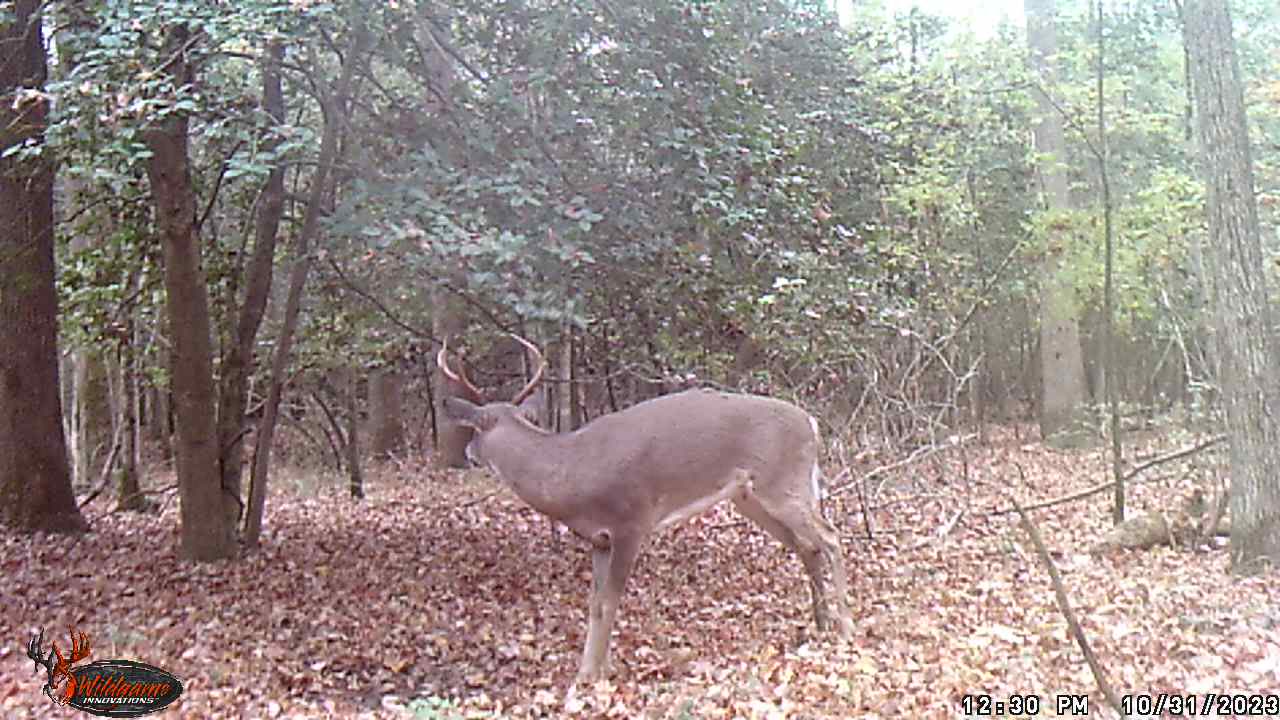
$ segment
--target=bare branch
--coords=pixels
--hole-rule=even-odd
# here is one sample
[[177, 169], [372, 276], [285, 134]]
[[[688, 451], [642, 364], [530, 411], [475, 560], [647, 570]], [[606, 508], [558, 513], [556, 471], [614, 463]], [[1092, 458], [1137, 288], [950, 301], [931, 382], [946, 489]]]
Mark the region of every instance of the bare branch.
[[912, 464], [943, 450], [959, 446], [977, 437], [977, 434], [968, 434], [954, 440], [947, 444], [933, 444], [919, 447], [907, 457], [889, 464], [875, 468], [859, 479], [855, 479], [844, 485], [831, 490], [828, 495], [835, 495], [844, 493], [860, 482], [865, 483], [879, 476]]
[[[1114, 709], [1123, 715], [1119, 695], [1107, 679], [1105, 670], [1094, 653], [1070, 603], [1060, 575], [1047, 549], [1037, 528], [1026, 512], [1011, 495], [1011, 502], [1020, 516], [1023, 529], [1030, 537], [1041, 560], [1045, 565], [1051, 580], [1058, 606], [1067, 621], [1070, 631], [1085, 657], [1097, 685]], [[1019, 474], [1025, 479], [1021, 466], [1017, 466]]]
[[[1191, 455], [1214, 445], [1225, 439], [1226, 435], [1217, 435], [1190, 447], [1186, 448], [1152, 459], [1137, 466], [1126, 473], [1122, 478], [1121, 482], [1127, 482], [1145, 470], [1163, 463]], [[1039, 502], [1024, 508], [1026, 510], [1035, 510], [1086, 498], [1105, 491], [1111, 488], [1117, 483], [1114, 479], [1104, 483], [1067, 495]], [[1017, 512], [1017, 507], [989, 511], [984, 514], [992, 516]]]

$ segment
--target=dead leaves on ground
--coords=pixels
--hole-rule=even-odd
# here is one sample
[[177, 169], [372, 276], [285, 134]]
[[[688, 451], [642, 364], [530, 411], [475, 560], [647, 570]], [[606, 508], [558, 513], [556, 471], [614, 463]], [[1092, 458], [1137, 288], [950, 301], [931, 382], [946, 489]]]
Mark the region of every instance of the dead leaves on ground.
[[[370, 483], [368, 500], [359, 504], [339, 494], [272, 498], [263, 547], [239, 561], [193, 566], [175, 558], [177, 513], [171, 506], [160, 516], [109, 515], [81, 540], [46, 536], [0, 539], [4, 587], [0, 602], [0, 710], [6, 718], [69, 716], [51, 706], [22, 648], [34, 630], [61, 635], [71, 626], [90, 635], [95, 659], [138, 659], [182, 677], [187, 690], [169, 717], [560, 717], [583, 641], [589, 565], [581, 542], [549, 532], [548, 523], [505, 492], [467, 506], [495, 486], [473, 475], [425, 474]], [[724, 507], [651, 541], [632, 578], [615, 631], [613, 681], [581, 690], [570, 711], [588, 718], [938, 718], [959, 716], [965, 694], [1039, 695], [1044, 716], [1060, 694], [1088, 694], [1091, 715], [1103, 702], [1056, 606], [1047, 578], [1012, 516], [987, 517], [982, 511], [1005, 506], [1008, 491], [1027, 501], [1063, 494], [1106, 478], [1099, 453], [1057, 453], [1000, 440], [969, 452], [967, 478], [956, 457], [902, 470], [897, 489], [877, 495], [870, 542], [850, 495], [832, 510], [844, 534], [858, 634], [847, 644], [813, 634], [807, 584], [797, 559]], [[1089, 556], [1090, 543], [1110, 525], [1104, 497], [1035, 513], [1083, 623], [1115, 685], [1124, 693], [1280, 692], [1280, 584], [1275, 575], [1237, 580], [1228, 575], [1225, 550], [1168, 549]], [[1130, 502], [1136, 511], [1184, 491], [1191, 475], [1173, 475], [1165, 482], [1134, 486]], [[964, 505], [969, 511], [945, 538], [921, 543]], [[1026, 473], [1028, 487], [1017, 487], [1015, 461]]]

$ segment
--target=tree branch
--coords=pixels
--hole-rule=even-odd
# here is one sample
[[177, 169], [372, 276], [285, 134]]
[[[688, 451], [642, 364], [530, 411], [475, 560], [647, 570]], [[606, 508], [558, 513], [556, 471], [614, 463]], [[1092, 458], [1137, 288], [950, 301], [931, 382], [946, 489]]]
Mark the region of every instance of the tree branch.
[[[1121, 478], [1120, 482], [1127, 482], [1142, 472], [1154, 466], [1190, 455], [1212, 446], [1224, 440], [1226, 435], [1216, 435], [1191, 447], [1182, 449], [1153, 459], [1143, 463], [1130, 470]], [[1083, 499], [1110, 489], [1117, 483], [1114, 479], [1104, 483], [1067, 495], [1036, 503], [1023, 509], [1027, 510], [1034, 510]], [[1020, 511], [1015, 507], [990, 511], [984, 514], [991, 516], [1011, 513]]]
[[[1036, 527], [1025, 510], [1018, 503], [1011, 495], [1011, 500], [1016, 511], [1021, 516], [1021, 525], [1030, 537], [1041, 560], [1045, 565], [1051, 580], [1058, 606], [1067, 621], [1070, 631], [1085, 657], [1095, 681], [1107, 700], [1117, 712], [1122, 714], [1120, 697], [1108, 680], [1105, 671], [1094, 653], [1069, 601], [1060, 575]], [[1021, 466], [1017, 466], [1019, 474], [1025, 479]]]

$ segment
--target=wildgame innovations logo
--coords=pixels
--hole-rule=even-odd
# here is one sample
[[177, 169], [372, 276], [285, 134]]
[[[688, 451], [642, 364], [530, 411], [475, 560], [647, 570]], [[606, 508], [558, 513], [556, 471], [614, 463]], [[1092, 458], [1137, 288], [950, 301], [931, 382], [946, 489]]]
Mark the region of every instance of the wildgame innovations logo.
[[72, 665], [90, 656], [91, 646], [87, 635], [70, 630], [71, 646], [65, 657], [56, 642], [51, 643], [51, 649], [47, 656], [43, 655], [44, 629], [28, 643], [27, 654], [34, 662], [37, 673], [42, 665], [47, 670], [47, 680], [42, 690], [55, 704], [69, 706], [98, 716], [118, 718], [133, 718], [156, 712], [168, 706], [181, 695], [183, 688], [181, 681], [169, 672], [147, 664], [128, 660], [100, 660], [77, 668]]

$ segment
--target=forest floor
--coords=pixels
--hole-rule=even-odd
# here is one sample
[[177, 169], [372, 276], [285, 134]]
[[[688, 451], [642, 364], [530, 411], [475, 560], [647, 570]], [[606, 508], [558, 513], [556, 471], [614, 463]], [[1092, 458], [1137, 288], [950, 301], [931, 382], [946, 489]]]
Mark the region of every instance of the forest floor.
[[[452, 473], [389, 467], [371, 473], [365, 501], [352, 501], [337, 484], [284, 481], [269, 503], [262, 548], [237, 561], [192, 565], [177, 559], [178, 515], [172, 492], [158, 515], [111, 514], [102, 499], [87, 508], [94, 532], [81, 538], [0, 536], [0, 718], [74, 717], [78, 711], [52, 707], [25, 647], [35, 631], [66, 649], [69, 628], [88, 635], [95, 659], [135, 659], [170, 671], [184, 682], [184, 694], [162, 717], [311, 718], [615, 717], [620, 718], [952, 718], [966, 714], [965, 695], [998, 701], [1035, 696], [1041, 716], [1057, 716], [1058, 701], [1081, 695], [1091, 717], [1113, 717], [1060, 613], [1045, 569], [1015, 515], [989, 511], [1063, 495], [1107, 480], [1102, 451], [1054, 452], [1008, 428], [878, 477], [865, 523], [856, 492], [840, 493], [826, 504], [844, 539], [857, 633], [846, 642], [813, 634], [806, 578], [797, 559], [724, 506], [651, 540], [632, 576], [615, 631], [613, 681], [586, 690], [568, 711], [563, 695], [576, 669], [585, 628], [589, 565], [584, 543], [561, 533], [480, 472]], [[1142, 704], [1162, 693], [1241, 695], [1236, 708], [1214, 706], [1212, 716], [1248, 715], [1280, 690], [1280, 577], [1233, 578], [1224, 540], [1206, 546], [1089, 553], [1110, 526], [1110, 493], [1033, 512], [1093, 648], [1113, 685]], [[1129, 490], [1131, 512], [1169, 509], [1220, 474], [1218, 451], [1152, 467]], [[1166, 433], [1126, 449], [1137, 462], [1195, 442]]]

